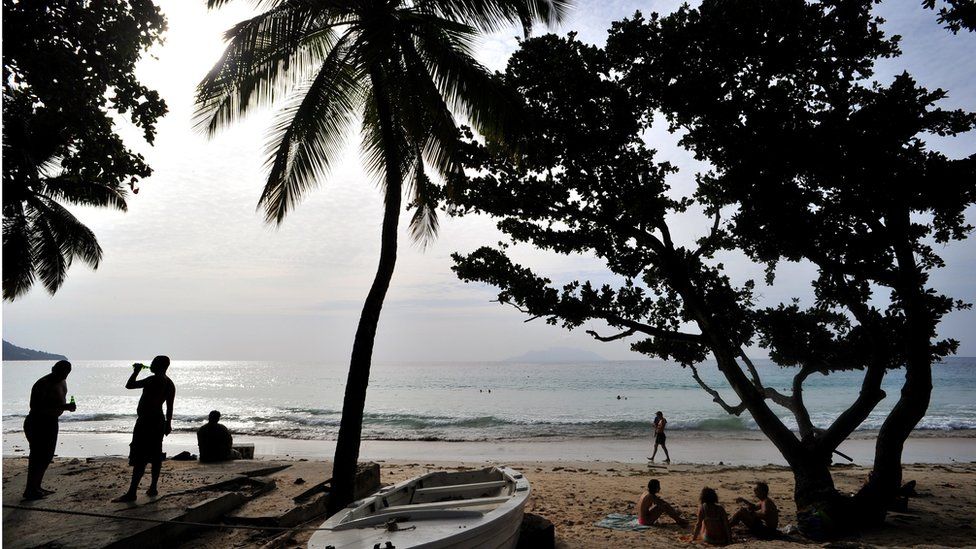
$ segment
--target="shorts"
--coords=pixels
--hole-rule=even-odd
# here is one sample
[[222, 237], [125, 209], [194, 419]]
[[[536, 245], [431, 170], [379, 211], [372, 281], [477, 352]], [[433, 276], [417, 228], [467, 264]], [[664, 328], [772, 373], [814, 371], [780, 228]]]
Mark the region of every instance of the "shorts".
[[164, 433], [165, 419], [161, 416], [138, 417], [133, 432], [132, 442], [130, 444], [129, 464], [133, 466], [144, 464], [159, 464], [162, 460], [162, 444]]
[[28, 414], [24, 421], [24, 432], [29, 444], [30, 453], [28, 459], [39, 461], [43, 463], [49, 463], [54, 457], [59, 431], [58, 418]]
[[656, 433], [655, 438], [655, 444], [660, 445], [665, 445], [666, 441], [666, 434], [663, 432], [659, 432], [661, 433]]

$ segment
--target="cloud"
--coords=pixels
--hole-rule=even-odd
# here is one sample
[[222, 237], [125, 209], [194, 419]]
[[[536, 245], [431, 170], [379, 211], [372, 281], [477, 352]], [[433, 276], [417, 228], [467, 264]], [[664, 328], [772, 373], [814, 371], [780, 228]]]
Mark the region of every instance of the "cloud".
[[[337, 167], [278, 228], [269, 227], [255, 208], [264, 182], [265, 135], [273, 114], [262, 110], [209, 140], [192, 131], [193, 88], [221, 53], [221, 32], [250, 13], [244, 2], [208, 14], [200, 1], [168, 0], [159, 2], [170, 21], [166, 44], [139, 65], [139, 76], [166, 98], [171, 112], [160, 124], [155, 147], [142, 143], [136, 130], [121, 120], [118, 127], [156, 170], [131, 200], [129, 213], [77, 208], [78, 215], [97, 233], [106, 257], [97, 273], [75, 265], [63, 289], [53, 299], [38, 288], [22, 300], [4, 306], [4, 338], [19, 345], [66, 353], [75, 358], [144, 358], [160, 352], [193, 359], [284, 359], [347, 360], [361, 305], [372, 280], [378, 258], [382, 200], [377, 184], [362, 171], [355, 132]], [[376, 341], [376, 360], [493, 360], [548, 346], [571, 346], [591, 350], [612, 359], [633, 358], [625, 343], [600, 344], [578, 330], [572, 333], [537, 321], [526, 324], [518, 311], [490, 302], [496, 292], [482, 285], [461, 283], [450, 270], [450, 253], [494, 244], [501, 237], [490, 218], [444, 219], [440, 238], [424, 252], [409, 244], [406, 213], [401, 219], [399, 260]], [[879, 8], [888, 32], [902, 34], [905, 57], [880, 64], [878, 78], [889, 78], [906, 67], [926, 86], [950, 89], [947, 106], [976, 110], [976, 37], [968, 32], [954, 37], [939, 28], [932, 13], [920, 10], [918, 2], [884, 2]], [[680, 2], [617, 1], [581, 1], [560, 33], [575, 29], [583, 41], [603, 44], [609, 24], [638, 10], [671, 12]], [[560, 284], [576, 278], [615, 283], [597, 258], [552, 255], [519, 245], [513, 249], [519, 261]], [[950, 267], [933, 275], [933, 283], [960, 298], [976, 301], [976, 288], [971, 275], [976, 266], [976, 253], [968, 242], [944, 250]], [[682, 169], [671, 179], [676, 193], [690, 193], [694, 173], [706, 167], [675, 146], [676, 138], [659, 123], [647, 136], [660, 155]], [[485, 37], [478, 50], [479, 59], [492, 70], [502, 70], [509, 55], [517, 48], [519, 29]], [[758, 290], [770, 304], [803, 291], [812, 271], [803, 265], [787, 265], [775, 287]], [[962, 354], [976, 354], [970, 327], [976, 318], [971, 310], [948, 316], [942, 333], [963, 339]], [[676, 234], [689, 242], [704, 231], [701, 220], [689, 215], [676, 220]], [[760, 268], [732, 258], [726, 263], [735, 281], [762, 277]], [[976, 152], [972, 137], [951, 142], [933, 139], [933, 144], [958, 157]]]

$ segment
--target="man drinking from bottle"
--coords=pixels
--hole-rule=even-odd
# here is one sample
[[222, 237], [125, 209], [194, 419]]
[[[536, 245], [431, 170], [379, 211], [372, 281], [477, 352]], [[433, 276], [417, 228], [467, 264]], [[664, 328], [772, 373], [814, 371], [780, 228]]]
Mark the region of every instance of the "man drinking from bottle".
[[[161, 468], [163, 437], [171, 432], [175, 386], [171, 379], [165, 375], [171, 360], [165, 356], [157, 356], [153, 360], [149, 369], [153, 375], [142, 379], [137, 379], [144, 365], [139, 364], [133, 365], [133, 371], [125, 385], [126, 389], [136, 389], [140, 387], [143, 391], [137, 409], [137, 418], [130, 447], [129, 463], [133, 468], [133, 474], [128, 492], [112, 501], [119, 502], [131, 502], [136, 500], [136, 492], [147, 465], [151, 465], [151, 483], [146, 495], [153, 497], [158, 495], [158, 481]], [[161, 409], [165, 402], [166, 408], [165, 418]]]

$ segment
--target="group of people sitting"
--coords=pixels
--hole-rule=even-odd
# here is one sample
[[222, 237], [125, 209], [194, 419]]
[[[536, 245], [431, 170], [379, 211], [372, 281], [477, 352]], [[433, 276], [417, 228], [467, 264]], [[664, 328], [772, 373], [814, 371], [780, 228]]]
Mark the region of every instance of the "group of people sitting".
[[[704, 487], [700, 493], [697, 519], [690, 541], [701, 540], [712, 545], [725, 545], [732, 542], [732, 527], [742, 523], [754, 537], [766, 540], [779, 536], [778, 526], [779, 514], [777, 507], [769, 496], [769, 486], [763, 482], [757, 482], [754, 488], [754, 494], [758, 501], [754, 503], [739, 497], [735, 501], [742, 505], [730, 518], [723, 506], [719, 504], [717, 492], [712, 488]], [[647, 489], [640, 497], [637, 504], [638, 516], [638, 524], [646, 526], [653, 525], [663, 515], [667, 515], [684, 528], [690, 523], [670, 504], [658, 495], [662, 486], [657, 479], [651, 479], [647, 485]]]

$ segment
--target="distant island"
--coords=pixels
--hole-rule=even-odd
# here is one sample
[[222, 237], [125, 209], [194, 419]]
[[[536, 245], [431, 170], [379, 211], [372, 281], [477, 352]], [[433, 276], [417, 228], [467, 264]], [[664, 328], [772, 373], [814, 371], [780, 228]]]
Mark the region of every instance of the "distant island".
[[2, 359], [5, 361], [20, 361], [43, 360], [67, 360], [66, 356], [20, 347], [15, 345], [3, 339], [2, 344]]
[[565, 347], [551, 347], [544, 350], [536, 350], [527, 352], [504, 360], [506, 362], [544, 363], [566, 362], [599, 362], [606, 361], [605, 358], [593, 352], [584, 349]]

